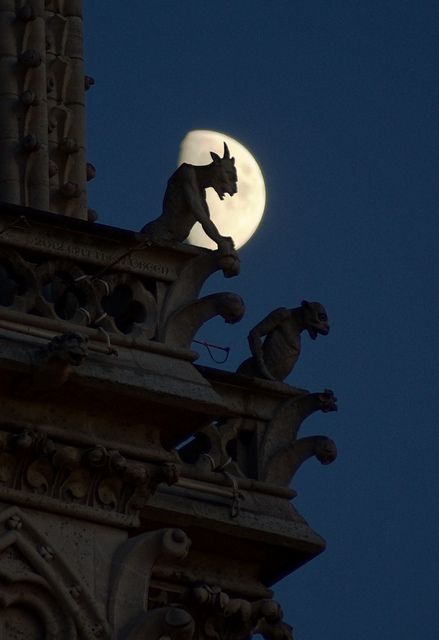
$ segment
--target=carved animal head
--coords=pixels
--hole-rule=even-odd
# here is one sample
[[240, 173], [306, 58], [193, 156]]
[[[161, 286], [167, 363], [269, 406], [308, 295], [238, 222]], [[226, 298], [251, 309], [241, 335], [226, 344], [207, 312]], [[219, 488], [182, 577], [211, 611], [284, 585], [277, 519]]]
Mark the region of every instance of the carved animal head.
[[239, 295], [231, 293], [223, 293], [219, 299], [219, 312], [224, 319], [226, 323], [233, 324], [239, 322], [242, 318], [245, 312], [245, 307], [243, 299]]
[[222, 158], [212, 151], [211, 155], [213, 162], [211, 166], [212, 170], [211, 186], [213, 187], [221, 200], [223, 200], [226, 193], [232, 196], [237, 192], [237, 174], [235, 166], [235, 159], [230, 157], [229, 150], [226, 143], [224, 143], [224, 154]]
[[337, 399], [334, 394], [332, 390], [328, 389], [324, 389], [326, 390], [318, 395], [319, 409], [324, 413], [336, 411], [338, 410], [337, 403]]
[[315, 455], [316, 457], [322, 465], [327, 465], [332, 463], [337, 457], [337, 449], [335, 443], [332, 439], [326, 437], [322, 437], [317, 440], [315, 448]]
[[309, 302], [305, 300], [300, 304], [304, 314], [304, 324], [312, 340], [315, 340], [318, 334], [325, 335], [329, 334], [329, 326], [328, 317], [325, 308], [319, 302]]
[[86, 357], [87, 353], [88, 338], [85, 337], [78, 333], [72, 332], [68, 332], [52, 339], [47, 348], [47, 353], [49, 360], [59, 360], [65, 363], [74, 366], [79, 366]]

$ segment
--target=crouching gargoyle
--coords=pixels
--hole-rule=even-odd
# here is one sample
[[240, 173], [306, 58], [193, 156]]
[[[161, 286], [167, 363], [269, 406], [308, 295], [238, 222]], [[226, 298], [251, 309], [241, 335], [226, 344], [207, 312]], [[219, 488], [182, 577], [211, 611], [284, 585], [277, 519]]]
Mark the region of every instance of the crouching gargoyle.
[[299, 357], [301, 349], [301, 333], [306, 329], [314, 341], [318, 334], [325, 335], [329, 334], [329, 326], [327, 313], [323, 306], [317, 302], [302, 301], [301, 306], [293, 309], [279, 308], [269, 314], [250, 331], [248, 339], [252, 357], [244, 361], [238, 368], [236, 372], [253, 377], [259, 377], [275, 381], [283, 381], [291, 372]]
[[153, 241], [182, 242], [186, 239], [195, 223], [199, 222], [207, 236], [216, 243], [221, 254], [226, 255], [234, 251], [234, 243], [231, 237], [222, 236], [211, 219], [206, 199], [206, 189], [212, 186], [222, 201], [227, 193], [232, 197], [237, 191], [237, 175], [235, 165], [235, 159], [231, 157], [226, 143], [224, 143], [224, 154], [222, 158], [215, 153], [211, 151], [212, 163], [200, 166], [183, 163], [169, 179], [163, 201], [163, 212], [157, 219], [146, 224], [140, 232]]

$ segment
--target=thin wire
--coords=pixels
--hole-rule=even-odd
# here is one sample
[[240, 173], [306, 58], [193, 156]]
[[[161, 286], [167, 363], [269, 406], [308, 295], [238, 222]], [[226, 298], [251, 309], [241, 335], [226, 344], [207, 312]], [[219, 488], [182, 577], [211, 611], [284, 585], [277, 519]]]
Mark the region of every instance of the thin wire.
[[[224, 347], [203, 341], [195, 340], [194, 338], [193, 342], [200, 344], [206, 348], [212, 361], [218, 364], [222, 364], [226, 362], [229, 356], [230, 351], [230, 347]], [[225, 352], [225, 356], [223, 360], [218, 360], [214, 357], [212, 353], [211, 348], [223, 351]]]

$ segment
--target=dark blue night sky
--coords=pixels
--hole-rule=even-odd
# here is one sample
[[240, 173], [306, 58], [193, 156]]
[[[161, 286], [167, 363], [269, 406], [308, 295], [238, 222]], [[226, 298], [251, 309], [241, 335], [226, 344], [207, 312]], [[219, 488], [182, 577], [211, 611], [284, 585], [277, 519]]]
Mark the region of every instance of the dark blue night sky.
[[[221, 0], [109, 0], [86, 2], [87, 72], [97, 80], [88, 94], [88, 155], [99, 171], [89, 190], [90, 206], [99, 211], [99, 222], [136, 230], [159, 214], [166, 181], [175, 168], [180, 141], [189, 130], [204, 128], [228, 133], [246, 145], [259, 161], [265, 177], [268, 197], [266, 214], [254, 238], [241, 250], [242, 274], [233, 280], [213, 279], [210, 290], [232, 290], [244, 296], [248, 314], [234, 327], [215, 320], [204, 326], [198, 337], [232, 348], [229, 360], [221, 367], [233, 370], [247, 355], [247, 331], [267, 313], [278, 306], [296, 307], [303, 298], [320, 301], [328, 308], [332, 333], [313, 342], [304, 337], [302, 356], [288, 382], [312, 391], [333, 388], [339, 400], [339, 413], [313, 415], [303, 427], [303, 435], [324, 433], [336, 440], [340, 457], [328, 468], [311, 459], [295, 477], [296, 505], [312, 527], [327, 539], [327, 552], [280, 583], [275, 590], [298, 640], [436, 640], [439, 636], [437, 597], [439, 589], [439, 527], [438, 318], [439, 85], [438, 80], [439, 3], [427, 0]], [[214, 364], [203, 353], [200, 363]]]

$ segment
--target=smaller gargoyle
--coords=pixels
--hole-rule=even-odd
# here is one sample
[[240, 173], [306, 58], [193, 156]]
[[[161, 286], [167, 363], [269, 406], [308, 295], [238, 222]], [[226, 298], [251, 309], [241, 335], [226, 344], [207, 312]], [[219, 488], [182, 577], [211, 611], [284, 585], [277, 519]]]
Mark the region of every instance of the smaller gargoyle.
[[234, 248], [233, 238], [222, 236], [211, 219], [206, 199], [206, 191], [207, 187], [213, 187], [220, 199], [223, 200], [226, 194], [233, 196], [237, 191], [237, 175], [235, 165], [235, 159], [231, 157], [226, 143], [224, 143], [224, 154], [222, 158], [215, 153], [211, 151], [212, 163], [200, 166], [183, 163], [169, 179], [163, 201], [163, 212], [157, 219], [145, 225], [140, 232], [153, 241], [182, 242], [186, 239], [195, 223], [199, 222], [207, 236], [217, 244], [220, 252], [229, 255]]
[[[329, 333], [328, 317], [325, 308], [318, 302], [302, 301], [301, 306], [293, 309], [279, 308], [269, 314], [250, 331], [248, 339], [252, 357], [244, 361], [236, 371], [247, 376], [264, 378], [275, 381], [283, 381], [291, 372], [299, 357], [301, 349], [301, 333], [306, 329], [314, 341], [318, 334], [325, 335]], [[265, 341], [261, 341], [265, 335]]]
[[52, 391], [62, 386], [69, 378], [74, 368], [82, 364], [88, 353], [88, 338], [78, 333], [73, 332], [69, 332], [55, 337], [46, 346], [38, 350], [32, 362], [31, 375], [31, 380], [28, 389], [33, 393], [44, 393]]

